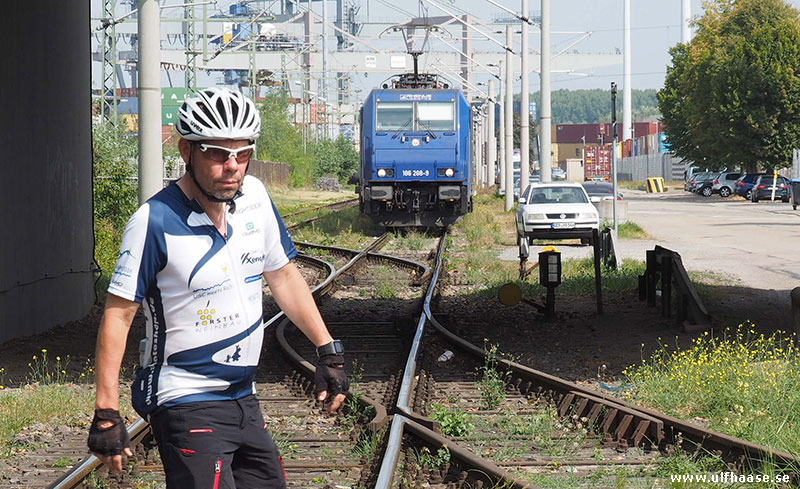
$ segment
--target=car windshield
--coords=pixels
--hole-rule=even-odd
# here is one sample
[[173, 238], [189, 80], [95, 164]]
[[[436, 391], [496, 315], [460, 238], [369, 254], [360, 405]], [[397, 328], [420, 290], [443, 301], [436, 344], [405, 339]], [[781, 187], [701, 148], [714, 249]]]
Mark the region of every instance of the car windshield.
[[585, 193], [579, 187], [562, 187], [551, 186], [545, 187], [532, 188], [530, 203], [536, 204], [545, 203], [588, 203]]
[[613, 185], [605, 183], [586, 183], [582, 184], [584, 188], [590, 196], [597, 195], [609, 195], [613, 194]]

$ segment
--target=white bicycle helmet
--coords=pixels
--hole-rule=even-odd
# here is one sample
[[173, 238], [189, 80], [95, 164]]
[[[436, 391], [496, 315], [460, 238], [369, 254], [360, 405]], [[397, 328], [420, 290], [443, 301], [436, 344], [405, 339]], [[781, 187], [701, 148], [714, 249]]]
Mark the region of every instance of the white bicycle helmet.
[[178, 121], [176, 128], [181, 137], [189, 141], [235, 139], [245, 139], [253, 141], [258, 138], [260, 130], [260, 116], [252, 100], [239, 93], [226, 88], [214, 87], [198, 91], [195, 96], [186, 100], [178, 110]]

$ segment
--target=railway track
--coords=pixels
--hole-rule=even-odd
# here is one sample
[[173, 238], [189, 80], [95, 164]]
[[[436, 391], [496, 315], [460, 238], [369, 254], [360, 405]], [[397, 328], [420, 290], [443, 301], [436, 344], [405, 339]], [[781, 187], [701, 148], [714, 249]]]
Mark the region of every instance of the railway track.
[[[353, 198], [328, 204], [325, 204], [288, 213], [282, 216], [285, 221], [287, 220], [292, 221], [300, 215], [323, 211], [324, 210], [331, 211], [335, 211], [358, 205], [359, 199], [357, 198]], [[287, 230], [292, 231], [303, 225], [311, 223], [319, 219], [320, 215], [315, 215], [304, 220], [293, 223], [290, 222], [286, 224]]]
[[[651, 410], [643, 409], [490, 354], [491, 347], [470, 343], [449, 330], [454, 328], [471, 339], [477, 335], [465, 325], [447, 325], [447, 317], [438, 317], [430, 310], [441, 269], [441, 258], [446, 240], [442, 237], [433, 267], [377, 253], [388, 238], [385, 234], [361, 251], [299, 243], [297, 248], [323, 250], [332, 264], [305, 255], [298, 261], [304, 270], [320, 278], [314, 292], [330, 330], [348, 345], [347, 359], [356, 382], [340, 417], [329, 417], [311, 397], [314, 353], [306, 339], [278, 312], [268, 323], [261, 369], [257, 377], [257, 391], [264, 415], [284, 457], [289, 487], [403, 488], [534, 487], [540, 473], [575, 488], [585, 480], [599, 481], [601, 470], [626, 470], [632, 483], [647, 480], [647, 471], [663, 453], [700, 450], [724, 459], [732, 470], [740, 470], [749, 462], [768, 459], [780, 466], [797, 463], [792, 456], [709, 431]], [[365, 287], [375, 286], [365, 269], [388, 264], [396, 268], [397, 278], [417, 286], [431, 278], [425, 297], [375, 302], [373, 317], [354, 317], [345, 303]], [[145, 423], [140, 421], [131, 426], [137, 454], [128, 474], [106, 480], [105, 487], [162, 487], [163, 474]], [[93, 487], [83, 479], [92, 471], [90, 458], [52, 487]], [[446, 349], [456, 351], [454, 359], [441, 362], [436, 358]], [[482, 377], [490, 371], [497, 382], [489, 388]], [[487, 391], [496, 398], [494, 404], [487, 404]]]

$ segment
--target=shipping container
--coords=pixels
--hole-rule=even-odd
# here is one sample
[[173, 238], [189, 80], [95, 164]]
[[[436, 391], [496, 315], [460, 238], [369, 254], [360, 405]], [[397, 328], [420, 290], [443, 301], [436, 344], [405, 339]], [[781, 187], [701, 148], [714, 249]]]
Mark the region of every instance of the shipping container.
[[609, 180], [611, 175], [611, 148], [607, 146], [587, 146], [584, 155], [584, 178], [587, 180]]

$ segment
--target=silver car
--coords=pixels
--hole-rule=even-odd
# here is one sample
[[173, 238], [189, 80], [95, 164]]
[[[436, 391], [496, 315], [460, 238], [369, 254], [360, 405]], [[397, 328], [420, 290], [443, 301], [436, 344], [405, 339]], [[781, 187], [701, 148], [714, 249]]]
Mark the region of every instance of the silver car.
[[734, 192], [736, 180], [742, 175], [738, 172], [729, 172], [725, 171], [720, 173], [716, 176], [711, 189], [711, 194], [718, 194], [722, 197], [728, 197]]

